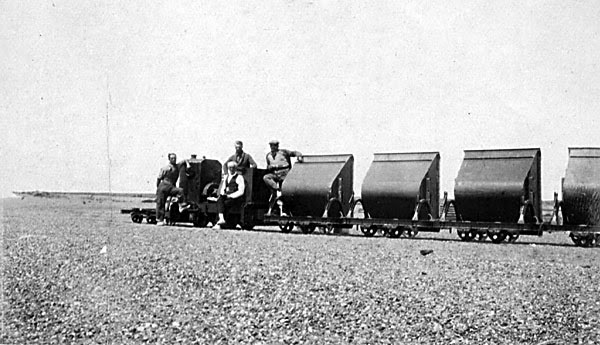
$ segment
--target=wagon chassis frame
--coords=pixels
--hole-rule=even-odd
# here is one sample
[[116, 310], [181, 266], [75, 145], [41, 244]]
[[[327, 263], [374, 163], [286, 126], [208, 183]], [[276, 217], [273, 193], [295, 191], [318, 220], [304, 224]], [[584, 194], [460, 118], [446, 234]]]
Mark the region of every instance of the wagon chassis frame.
[[479, 233], [485, 233], [489, 231], [505, 231], [510, 234], [515, 234], [535, 236], [541, 236], [545, 232], [565, 232], [592, 233], [600, 233], [600, 226], [580, 225], [553, 225], [549, 223], [531, 224], [525, 224], [494, 222], [447, 221], [433, 220], [421, 220], [417, 221], [394, 219], [372, 218], [339, 218], [317, 217], [271, 216], [265, 216], [265, 222], [278, 224], [291, 223], [301, 226], [351, 228], [355, 226], [365, 227], [394, 228], [399, 227], [414, 228], [421, 232], [439, 232], [442, 230], [463, 229], [467, 229], [475, 231]]

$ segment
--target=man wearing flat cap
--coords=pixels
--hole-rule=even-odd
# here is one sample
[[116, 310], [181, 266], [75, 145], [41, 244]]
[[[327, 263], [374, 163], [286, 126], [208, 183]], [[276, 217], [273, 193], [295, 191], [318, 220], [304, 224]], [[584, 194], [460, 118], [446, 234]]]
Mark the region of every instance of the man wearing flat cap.
[[251, 155], [243, 151], [243, 142], [238, 140], [239, 141], [235, 141], [235, 154], [231, 156], [227, 159], [223, 165], [223, 173], [226, 174], [227, 172], [227, 164], [230, 162], [235, 162], [237, 165], [237, 170], [242, 174], [244, 174], [248, 168], [255, 168], [257, 165]]
[[286, 177], [291, 167], [291, 157], [297, 157], [300, 162], [302, 159], [302, 153], [298, 151], [294, 151], [283, 149], [279, 149], [279, 141], [275, 140], [269, 141], [270, 148], [270, 152], [266, 154], [267, 169], [269, 172], [263, 178], [266, 184], [276, 195], [280, 194], [280, 184]]

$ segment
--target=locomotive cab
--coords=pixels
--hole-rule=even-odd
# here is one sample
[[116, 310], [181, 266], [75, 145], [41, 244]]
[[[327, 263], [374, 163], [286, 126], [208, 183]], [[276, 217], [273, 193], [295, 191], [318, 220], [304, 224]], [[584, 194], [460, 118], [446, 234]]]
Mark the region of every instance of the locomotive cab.
[[190, 168], [180, 170], [179, 179], [179, 187], [183, 189], [186, 200], [190, 206], [189, 208], [180, 212], [178, 206], [179, 200], [172, 198], [168, 199], [166, 207], [165, 220], [170, 224], [192, 222], [196, 226], [206, 226], [207, 222], [211, 220], [207, 215], [217, 212], [215, 206], [212, 213], [207, 207], [207, 201], [210, 196], [214, 195], [218, 186], [221, 175], [220, 171], [222, 166], [218, 160], [202, 158], [200, 160], [196, 155], [192, 155], [189, 160]]

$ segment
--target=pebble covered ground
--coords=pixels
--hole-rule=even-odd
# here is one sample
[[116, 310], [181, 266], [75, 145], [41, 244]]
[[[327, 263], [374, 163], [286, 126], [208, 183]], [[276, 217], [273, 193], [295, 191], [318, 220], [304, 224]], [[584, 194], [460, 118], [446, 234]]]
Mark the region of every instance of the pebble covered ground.
[[[600, 248], [575, 248], [566, 234], [557, 233], [536, 237], [522, 237], [517, 244], [468, 243], [459, 241], [455, 234], [420, 234], [417, 239], [366, 238], [354, 233], [344, 236], [304, 235], [297, 231], [287, 235], [268, 227], [252, 231], [199, 229], [187, 226], [165, 227], [134, 223], [118, 210], [133, 207], [132, 200], [110, 200], [91, 196], [2, 199], [2, 319], [0, 344], [141, 344], [146, 343], [181, 344], [341, 344], [600, 344]], [[420, 250], [433, 250], [429, 255], [421, 255]]]

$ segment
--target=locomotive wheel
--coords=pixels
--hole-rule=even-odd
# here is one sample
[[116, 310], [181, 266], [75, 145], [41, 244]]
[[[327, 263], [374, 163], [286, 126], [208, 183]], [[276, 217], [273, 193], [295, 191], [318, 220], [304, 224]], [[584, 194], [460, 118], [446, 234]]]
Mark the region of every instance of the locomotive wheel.
[[208, 223], [208, 218], [204, 214], [199, 212], [194, 216], [193, 223], [194, 227], [206, 227]]
[[501, 231], [499, 232], [490, 232], [489, 231], [488, 236], [493, 243], [500, 243], [504, 241], [507, 237], [507, 235], [508, 235], [506, 231]]
[[230, 215], [225, 215], [225, 224], [226, 228], [231, 229], [236, 229], [236, 225], [240, 222], [240, 216], [237, 214], [228, 214]]
[[209, 214], [205, 217], [207, 218], [207, 222], [210, 222], [212, 225], [213, 226], [217, 224], [218, 220], [218, 214]]
[[375, 225], [371, 225], [370, 227], [366, 228], [363, 227], [361, 230], [362, 230], [364, 235], [367, 237], [372, 237], [377, 233], [378, 229], [379, 228]]
[[477, 235], [476, 233], [470, 230], [466, 229], [460, 229], [456, 231], [458, 235], [461, 240], [464, 241], [469, 242], [467, 241], [472, 241]]
[[246, 206], [244, 209], [244, 213], [243, 211], [244, 216], [241, 220], [241, 226], [243, 230], [252, 230], [256, 224], [256, 221], [254, 216], [256, 212], [250, 206]]
[[294, 226], [294, 223], [292, 222], [286, 222], [284, 223], [282, 222], [278, 224], [280, 229], [283, 233], [289, 233], [293, 230]]
[[139, 214], [133, 214], [132, 213], [131, 218], [134, 223], [141, 223], [143, 219], [143, 216]]
[[403, 234], [404, 230], [402, 227], [399, 226], [394, 228], [389, 229], [388, 234], [389, 237], [394, 238], [398, 238]]
[[300, 225], [300, 230], [305, 234], [310, 234], [314, 232], [316, 227], [313, 225]]
[[418, 230], [416, 228], [412, 227], [407, 227], [405, 233], [407, 237], [412, 238], [416, 237], [418, 233]]
[[246, 220], [242, 225], [242, 229], [247, 230], [252, 230], [254, 228], [255, 224], [253, 220]]
[[153, 216], [149, 216], [147, 219], [147, 223], [150, 224], [156, 224], [157, 222], [156, 218]]

